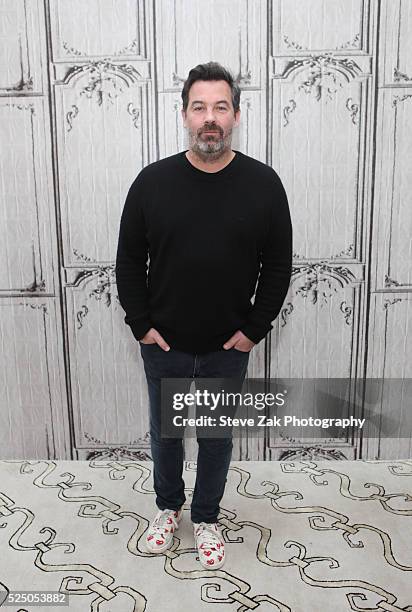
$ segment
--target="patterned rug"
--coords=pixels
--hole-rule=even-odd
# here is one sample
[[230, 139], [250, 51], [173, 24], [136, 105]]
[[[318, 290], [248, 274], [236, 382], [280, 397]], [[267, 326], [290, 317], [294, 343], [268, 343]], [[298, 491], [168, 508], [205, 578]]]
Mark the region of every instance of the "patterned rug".
[[155, 513], [151, 462], [106, 460], [74, 461], [34, 461], [0, 461], [0, 592], [1, 603], [9, 590], [18, 598], [20, 591], [47, 591], [67, 595], [69, 606], [16, 604], [4, 609], [24, 611], [56, 610], [113, 612], [214, 611], [259, 612], [341, 612], [348, 610], [386, 612], [412, 612], [412, 460], [391, 462], [232, 462], [218, 520], [226, 542], [226, 563], [220, 570], [204, 570], [197, 560], [190, 517], [190, 503], [195, 480], [196, 462], [185, 462], [186, 502], [182, 521], [171, 549], [160, 555], [146, 553], [143, 543], [145, 532]]

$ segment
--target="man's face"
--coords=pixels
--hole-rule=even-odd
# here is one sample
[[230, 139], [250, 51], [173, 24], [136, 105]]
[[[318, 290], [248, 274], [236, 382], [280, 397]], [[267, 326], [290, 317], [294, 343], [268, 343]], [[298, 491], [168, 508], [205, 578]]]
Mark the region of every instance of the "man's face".
[[198, 80], [192, 85], [189, 91], [189, 100], [186, 114], [182, 108], [182, 114], [184, 126], [188, 131], [189, 139], [189, 146], [202, 160], [209, 161], [218, 159], [230, 149], [232, 137], [232, 129], [238, 125], [240, 120], [240, 110], [235, 114], [232, 102], [231, 89], [228, 83], [224, 80], [214, 81], [202, 81]]

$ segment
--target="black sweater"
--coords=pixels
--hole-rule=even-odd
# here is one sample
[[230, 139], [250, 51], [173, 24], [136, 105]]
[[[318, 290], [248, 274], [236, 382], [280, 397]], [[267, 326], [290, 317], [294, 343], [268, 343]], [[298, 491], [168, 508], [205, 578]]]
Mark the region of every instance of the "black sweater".
[[192, 353], [202, 353], [223, 349], [223, 345], [239, 328], [252, 342], [259, 343], [272, 327], [271, 322], [278, 316], [288, 290], [292, 267], [292, 228], [287, 197], [280, 179], [271, 167], [238, 151], [232, 161], [220, 171], [209, 173], [198, 169], [189, 162], [184, 151], [150, 164], [141, 170], [129, 189], [121, 218], [116, 263], [116, 276], [119, 301], [126, 313], [125, 322], [130, 326], [136, 340], [140, 340], [152, 326], [157, 329], [172, 348]]

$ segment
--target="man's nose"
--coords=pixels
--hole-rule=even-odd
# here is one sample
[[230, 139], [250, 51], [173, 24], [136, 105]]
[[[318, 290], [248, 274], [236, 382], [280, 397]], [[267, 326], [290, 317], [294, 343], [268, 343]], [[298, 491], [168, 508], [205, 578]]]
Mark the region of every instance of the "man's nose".
[[214, 124], [215, 120], [215, 113], [214, 109], [210, 108], [208, 109], [206, 109], [205, 122]]

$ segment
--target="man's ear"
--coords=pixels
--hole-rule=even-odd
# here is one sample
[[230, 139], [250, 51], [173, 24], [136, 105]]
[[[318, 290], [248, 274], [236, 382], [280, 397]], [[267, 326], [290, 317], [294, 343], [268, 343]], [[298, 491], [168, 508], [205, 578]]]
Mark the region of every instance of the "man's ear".
[[240, 107], [237, 112], [236, 110], [235, 117], [235, 124], [236, 128], [238, 126], [240, 122], [240, 118], [241, 112]]
[[186, 120], [186, 113], [184, 109], [181, 109], [181, 113], [183, 121], [183, 124], [185, 124]]

